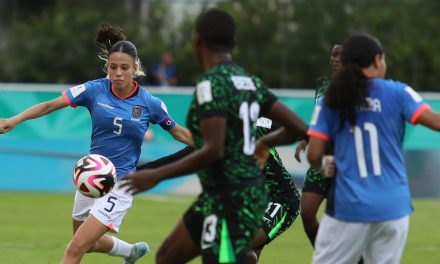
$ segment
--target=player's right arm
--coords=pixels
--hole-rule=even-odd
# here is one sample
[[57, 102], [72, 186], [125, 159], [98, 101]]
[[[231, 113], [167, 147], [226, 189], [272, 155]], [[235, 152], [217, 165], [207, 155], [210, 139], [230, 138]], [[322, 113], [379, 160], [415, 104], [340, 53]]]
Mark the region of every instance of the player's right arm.
[[0, 133], [5, 133], [13, 129], [14, 127], [23, 122], [30, 119], [34, 119], [48, 114], [54, 111], [58, 110], [67, 106], [66, 102], [62, 96], [58, 97], [58, 98], [38, 104], [31, 107], [27, 109], [21, 113], [13, 117], [5, 119], [0, 119]]

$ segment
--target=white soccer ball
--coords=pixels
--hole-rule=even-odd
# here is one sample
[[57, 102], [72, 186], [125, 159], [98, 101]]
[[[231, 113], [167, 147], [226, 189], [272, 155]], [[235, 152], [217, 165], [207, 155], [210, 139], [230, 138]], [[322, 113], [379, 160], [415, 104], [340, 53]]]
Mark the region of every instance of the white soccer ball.
[[97, 198], [102, 197], [111, 191], [114, 186], [116, 177], [116, 170], [112, 162], [107, 158], [101, 155], [95, 154], [91, 154], [81, 158], [76, 164], [73, 171], [73, 180], [76, 187], [79, 192], [88, 197], [93, 198]]

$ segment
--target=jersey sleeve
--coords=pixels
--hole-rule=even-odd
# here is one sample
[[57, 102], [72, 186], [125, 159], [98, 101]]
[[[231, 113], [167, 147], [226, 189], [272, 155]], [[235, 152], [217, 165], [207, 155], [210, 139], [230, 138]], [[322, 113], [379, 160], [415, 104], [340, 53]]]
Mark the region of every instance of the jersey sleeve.
[[277, 96], [270, 91], [266, 84], [259, 79], [258, 78], [254, 78], [255, 86], [259, 89], [257, 94], [258, 102], [259, 103], [261, 108], [260, 111], [260, 117], [265, 115], [270, 109], [273, 104], [278, 100]]
[[224, 89], [223, 85], [226, 85], [224, 81], [218, 80], [218, 78], [211, 76], [206, 77], [197, 84], [195, 94], [200, 115], [201, 119], [216, 116], [226, 116], [227, 114], [229, 98], [227, 92], [228, 89]]
[[87, 106], [90, 104], [91, 98], [90, 94], [93, 92], [94, 86], [93, 82], [86, 82], [86, 83], [72, 87], [62, 92], [62, 95], [67, 104], [74, 108], [78, 106]]
[[316, 103], [313, 115], [308, 128], [307, 135], [317, 137], [327, 141], [331, 138], [331, 129], [330, 124], [335, 123], [332, 121], [333, 117], [333, 112], [328, 108], [324, 104], [324, 98], [320, 97]]
[[404, 117], [407, 121], [413, 125], [417, 123], [417, 120], [424, 111], [430, 109], [430, 107], [423, 99], [420, 95], [409, 86], [405, 85], [405, 88], [400, 90], [401, 96], [401, 104], [403, 107], [403, 113]]
[[152, 119], [149, 121], [154, 124], [159, 124], [163, 129], [168, 131], [169, 130], [173, 128], [176, 124], [174, 120], [169, 116], [165, 103], [157, 97], [151, 96], [151, 99], [149, 107], [152, 112]]
[[271, 107], [278, 99], [270, 90], [266, 88], [267, 89], [263, 89], [262, 92], [257, 96], [261, 97], [261, 101], [260, 103], [261, 107], [260, 116], [262, 116], [266, 114], [270, 109]]

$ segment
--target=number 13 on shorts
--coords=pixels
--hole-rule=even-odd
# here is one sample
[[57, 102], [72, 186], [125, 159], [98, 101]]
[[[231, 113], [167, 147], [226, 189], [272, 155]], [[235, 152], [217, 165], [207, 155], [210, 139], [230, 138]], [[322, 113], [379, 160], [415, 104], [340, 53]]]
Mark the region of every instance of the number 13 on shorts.
[[206, 217], [203, 224], [203, 230], [202, 234], [201, 245], [202, 249], [204, 249], [210, 247], [214, 241], [216, 236], [216, 229], [218, 220], [217, 216], [212, 214]]

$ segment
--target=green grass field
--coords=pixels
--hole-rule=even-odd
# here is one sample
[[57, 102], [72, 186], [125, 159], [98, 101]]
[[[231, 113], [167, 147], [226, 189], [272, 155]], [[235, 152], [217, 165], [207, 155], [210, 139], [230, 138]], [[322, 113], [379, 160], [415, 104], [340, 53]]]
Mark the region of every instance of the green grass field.
[[[42, 264], [59, 263], [66, 245], [71, 237], [71, 211], [73, 194], [19, 193], [0, 192], [0, 263], [20, 264], [25, 263]], [[193, 199], [192, 197], [160, 196], [143, 195], [135, 198], [134, 204], [123, 223], [119, 237], [128, 241], [133, 242], [146, 240], [150, 245], [152, 252], [138, 263], [154, 263], [154, 255], [163, 239], [173, 227], [178, 217], [182, 214]], [[410, 232], [403, 258], [402, 263], [440, 263], [440, 200], [414, 200], [415, 213], [411, 216]], [[312, 248], [302, 230], [302, 224], [299, 218], [292, 228], [278, 238], [263, 251], [260, 263], [311, 263]], [[120, 259], [101, 254], [89, 254], [83, 259], [83, 263], [95, 264], [120, 263]], [[201, 263], [199, 258], [192, 263]]]

